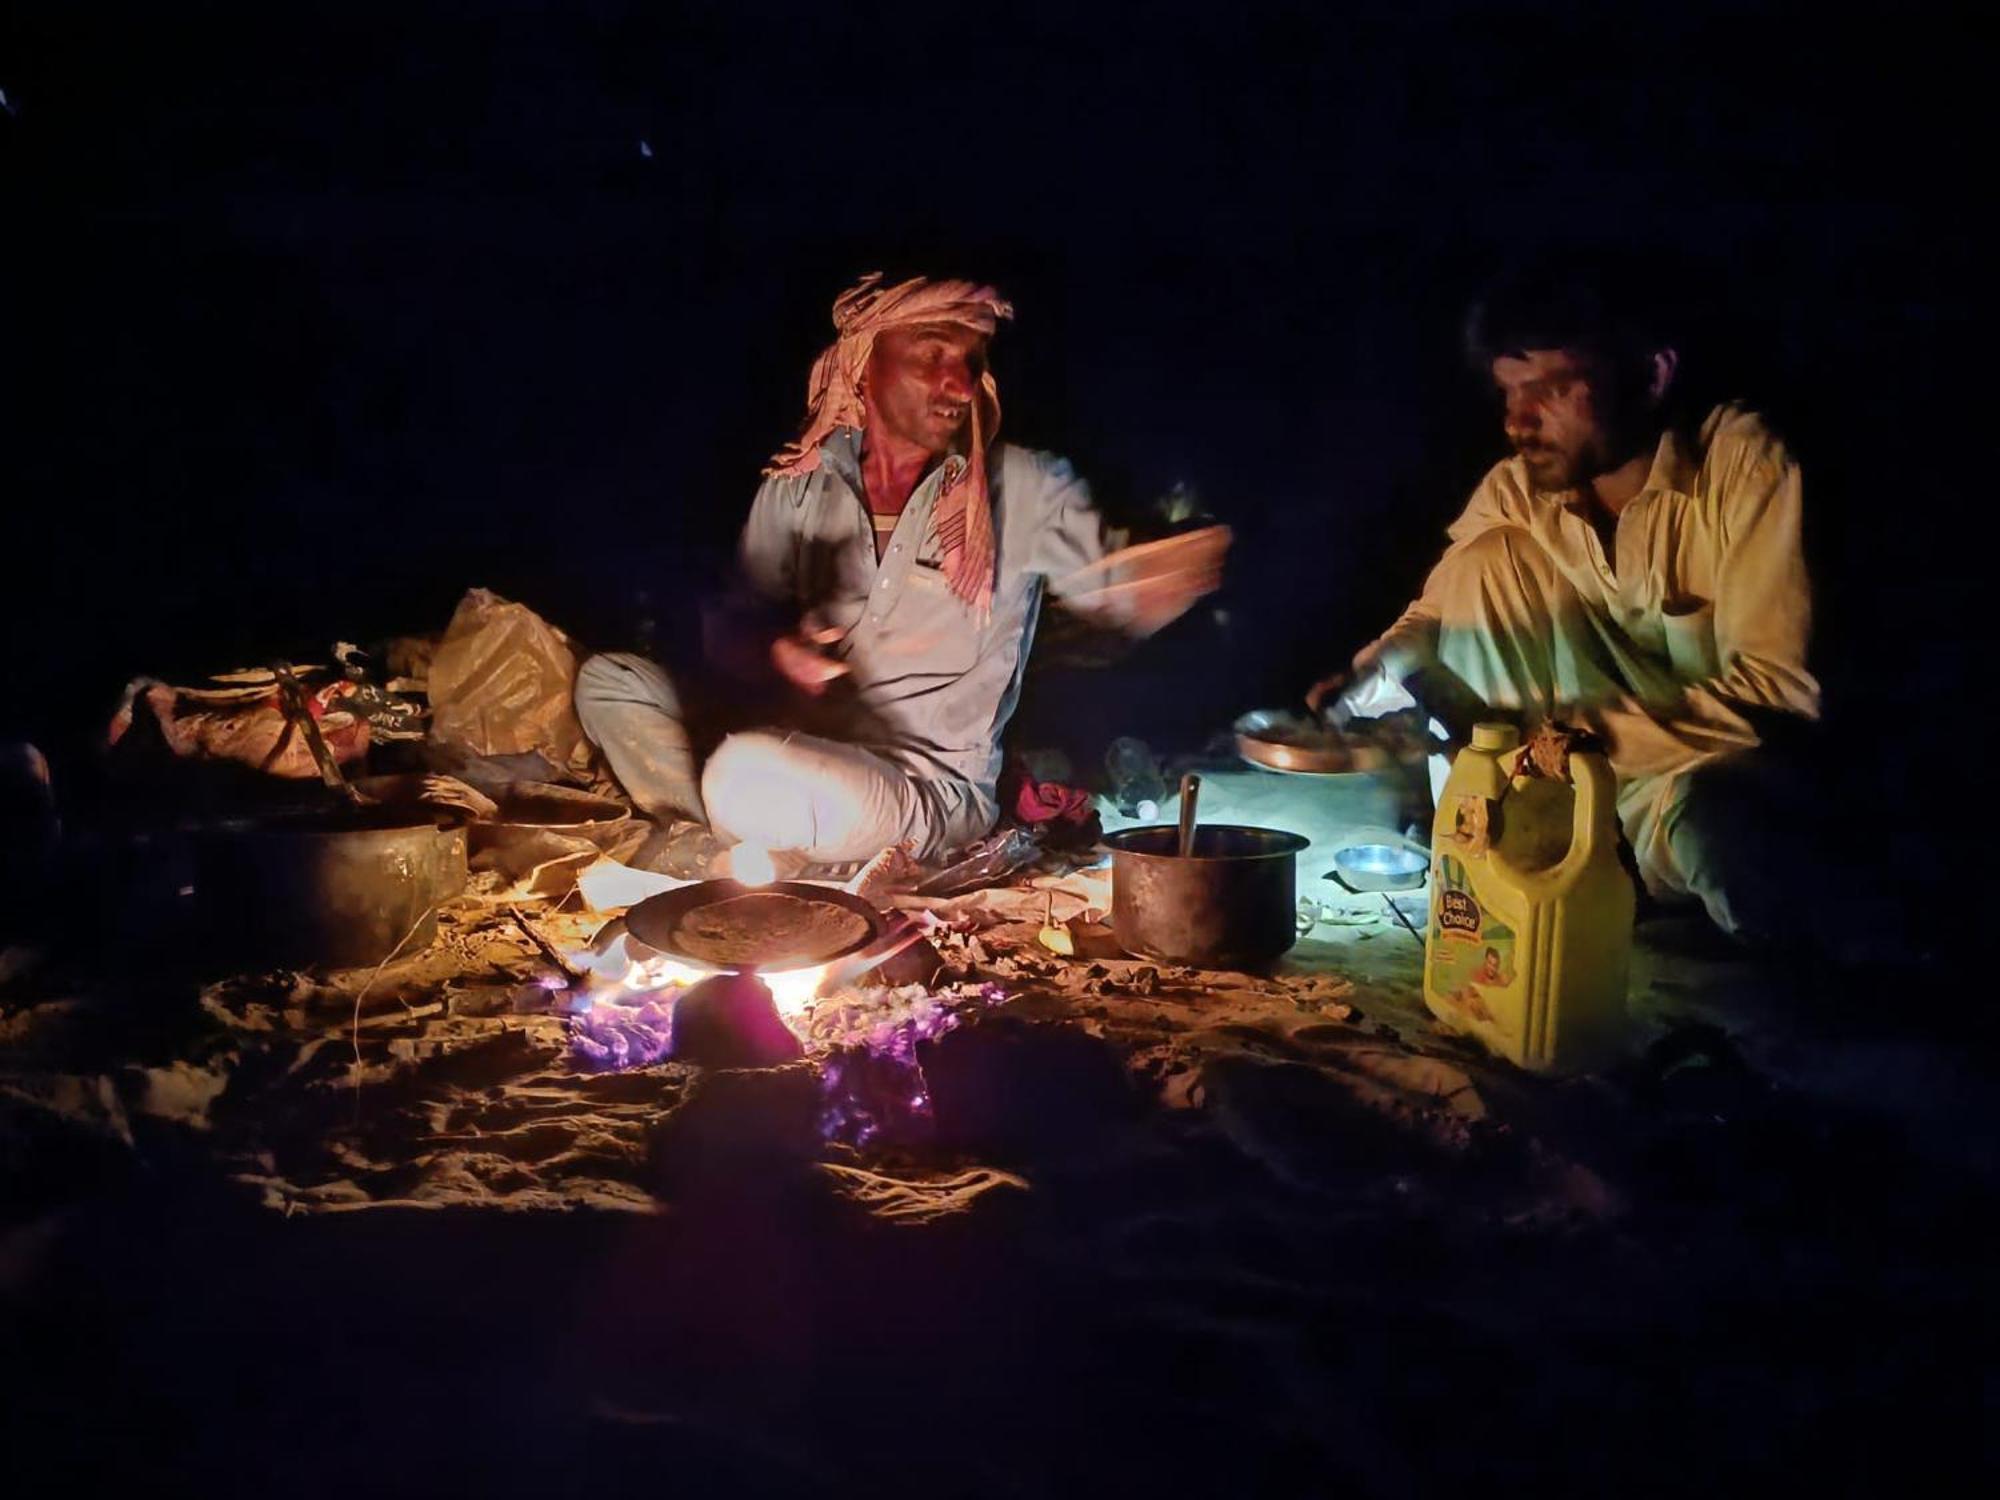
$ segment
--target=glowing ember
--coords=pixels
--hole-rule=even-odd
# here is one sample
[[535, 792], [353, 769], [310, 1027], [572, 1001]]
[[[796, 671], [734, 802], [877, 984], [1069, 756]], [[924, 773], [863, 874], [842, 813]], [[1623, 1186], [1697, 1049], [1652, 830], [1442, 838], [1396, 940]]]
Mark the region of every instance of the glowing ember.
[[[602, 953], [572, 954], [572, 961], [589, 971], [593, 979], [583, 1004], [622, 1004], [635, 997], [688, 987], [715, 972], [648, 951], [643, 958], [636, 956], [622, 935]], [[790, 1023], [803, 1014], [817, 994], [826, 966], [817, 966], [777, 972], [759, 972], [759, 977], [771, 991], [779, 1012]]]
[[632, 995], [620, 1000], [582, 1001], [582, 1009], [571, 1018], [570, 1037], [572, 1049], [581, 1061], [599, 1068], [620, 1069], [645, 1066], [665, 1060], [670, 1052], [672, 1005], [680, 990], [676, 988], [655, 993]]

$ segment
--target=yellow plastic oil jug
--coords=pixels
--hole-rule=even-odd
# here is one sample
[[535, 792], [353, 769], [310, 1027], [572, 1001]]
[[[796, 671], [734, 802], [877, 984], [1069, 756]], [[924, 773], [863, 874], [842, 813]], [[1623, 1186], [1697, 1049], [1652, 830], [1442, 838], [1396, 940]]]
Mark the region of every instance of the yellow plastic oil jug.
[[1635, 894], [1616, 852], [1615, 776], [1603, 755], [1578, 751], [1568, 756], [1568, 780], [1516, 774], [1522, 757], [1518, 730], [1505, 723], [1479, 723], [1452, 765], [1438, 800], [1432, 847], [1432, 887], [1423, 984], [1428, 1007], [1439, 1020], [1525, 1069], [1574, 1072], [1609, 1060], [1622, 1046]]

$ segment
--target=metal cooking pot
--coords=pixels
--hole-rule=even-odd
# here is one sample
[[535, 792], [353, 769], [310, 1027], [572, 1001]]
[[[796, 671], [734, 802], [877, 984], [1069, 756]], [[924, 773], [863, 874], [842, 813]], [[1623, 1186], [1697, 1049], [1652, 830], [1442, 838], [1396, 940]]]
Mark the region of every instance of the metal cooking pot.
[[1290, 949], [1296, 940], [1296, 855], [1311, 843], [1303, 836], [1278, 830], [1234, 825], [1204, 825], [1194, 831], [1190, 855], [1178, 854], [1179, 830], [1169, 826], [1131, 828], [1109, 835], [1104, 841], [1113, 851], [1112, 927], [1121, 947], [1132, 955], [1209, 968], [1241, 968], [1267, 963]]
[[195, 886], [208, 954], [243, 964], [361, 966], [422, 951], [437, 937], [437, 906], [462, 892], [468, 877], [465, 830], [379, 810], [267, 821], [231, 821], [197, 833]]

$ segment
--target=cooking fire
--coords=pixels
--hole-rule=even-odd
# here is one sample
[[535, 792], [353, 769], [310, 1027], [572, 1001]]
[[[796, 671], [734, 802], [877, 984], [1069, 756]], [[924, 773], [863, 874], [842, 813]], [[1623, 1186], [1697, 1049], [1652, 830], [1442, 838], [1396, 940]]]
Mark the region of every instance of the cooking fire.
[[575, 1057], [591, 1068], [625, 1070], [672, 1060], [714, 1067], [770, 1067], [810, 1055], [820, 1073], [822, 1131], [826, 1138], [863, 1146], [883, 1137], [919, 1134], [931, 1110], [918, 1045], [939, 1038], [973, 1013], [1006, 999], [1005, 989], [990, 983], [941, 987], [855, 982], [920, 939], [920, 929], [909, 925], [900, 936], [874, 934], [867, 949], [846, 959], [766, 972], [715, 970], [652, 949], [625, 930], [598, 947], [572, 957], [584, 985], [571, 1001], [570, 1040]]

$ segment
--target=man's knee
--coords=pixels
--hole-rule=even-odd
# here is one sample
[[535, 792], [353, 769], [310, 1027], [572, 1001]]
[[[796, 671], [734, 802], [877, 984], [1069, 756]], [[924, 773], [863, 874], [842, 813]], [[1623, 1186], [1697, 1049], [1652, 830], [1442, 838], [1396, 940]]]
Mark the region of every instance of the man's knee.
[[658, 665], [636, 653], [608, 652], [589, 656], [579, 668], [573, 688], [573, 701], [581, 717], [600, 705], [641, 703], [671, 712], [677, 708], [678, 699], [670, 680]]
[[629, 694], [634, 675], [634, 665], [640, 659], [629, 653], [596, 653], [585, 659], [578, 670], [573, 690], [574, 699], [578, 705], [612, 700]]
[[1670, 802], [1660, 812], [1672, 880], [1665, 883], [1700, 898], [1718, 928], [1746, 938], [1771, 937], [1794, 891], [1812, 886], [1817, 878], [1800, 836], [1810, 809], [1810, 797], [1770, 757], [1749, 751], [1721, 757], [1678, 777]]
[[768, 782], [784, 758], [785, 737], [766, 731], [744, 731], [730, 734], [723, 738], [707, 761], [703, 775], [704, 796], [720, 793], [726, 796], [740, 796], [754, 792], [759, 783]]
[[773, 834], [810, 835], [809, 801], [800, 789], [784, 736], [764, 731], [748, 731], [727, 735], [710, 756], [702, 772], [701, 795], [713, 824], [720, 829], [771, 844]]
[[804, 850], [830, 862], [866, 857], [909, 834], [918, 814], [917, 796], [907, 776], [866, 752], [807, 737], [757, 731], [729, 735], [710, 758], [703, 774], [702, 795], [714, 827], [726, 835], [775, 848]]

